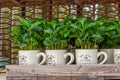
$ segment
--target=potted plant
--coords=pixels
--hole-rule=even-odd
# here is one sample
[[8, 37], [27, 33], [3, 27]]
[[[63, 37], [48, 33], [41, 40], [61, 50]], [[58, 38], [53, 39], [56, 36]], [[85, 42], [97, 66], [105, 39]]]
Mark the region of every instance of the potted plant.
[[[44, 24], [45, 22], [45, 20], [41, 18], [42, 19], [33, 20], [27, 19], [20, 17], [18, 17], [19, 21], [19, 25], [13, 28], [12, 33], [13, 38], [12, 36], [12, 43], [13, 41], [14, 45], [19, 46], [21, 50], [19, 50], [19, 64], [22, 65], [34, 65], [38, 64], [38, 58], [37, 60], [36, 56], [40, 51], [41, 50], [43, 49], [43, 44], [39, 42], [43, 41], [42, 40], [42, 39], [41, 35], [38, 34], [38, 32], [41, 33], [40, 31], [43, 31], [40, 25]], [[40, 63], [43, 64], [43, 61]]]
[[98, 24], [102, 24], [101, 23], [100, 21], [96, 21], [89, 18], [79, 17], [77, 17], [74, 21], [74, 26], [76, 26], [74, 32], [75, 30], [74, 35], [76, 35], [76, 41], [75, 39], [76, 48], [80, 48], [75, 50], [76, 54], [76, 64], [97, 64], [98, 62], [97, 60], [98, 56], [100, 56], [102, 54], [105, 56], [102, 62], [98, 63], [100, 64], [102, 64], [107, 60], [107, 56], [105, 52], [99, 52], [98, 54], [97, 44], [103, 40], [103, 38], [99, 31], [100, 28], [95, 26]]
[[106, 60], [106, 64], [113, 64], [114, 63], [114, 59], [113, 54], [114, 56], [113, 52], [114, 53], [113, 49], [117, 47], [120, 39], [118, 38], [120, 37], [119, 33], [118, 29], [119, 31], [118, 26], [118, 22], [120, 21], [113, 19], [106, 19], [105, 17], [102, 19], [104, 27], [103, 29], [102, 27], [103, 31], [102, 29], [102, 34], [104, 38], [103, 41], [102, 40], [99, 44], [100, 51], [103, 51], [107, 53], [108, 57], [107, 62]]
[[[108, 54], [108, 60], [110, 61], [106, 61], [110, 63], [120, 64], [120, 58], [119, 60], [120, 54], [119, 55], [120, 49], [118, 48], [120, 48], [119, 44], [120, 46], [120, 31], [119, 27], [120, 25], [120, 21], [116, 19], [107, 19], [106, 22], [106, 26], [109, 27], [109, 26], [112, 27], [110, 32], [109, 30], [109, 35], [106, 36], [106, 40], [102, 40], [104, 41], [100, 43], [102, 45], [99, 47], [104, 48], [110, 48], [106, 50], [107, 49], [103, 49], [107, 52], [109, 49], [109, 54], [108, 52], [109, 56]], [[110, 51], [111, 49], [111, 53]]]
[[[74, 57], [72, 53], [67, 53], [67, 48], [69, 40], [69, 30], [66, 29], [64, 23], [59, 21], [56, 19], [52, 19], [49, 23], [48, 21], [46, 25], [47, 27], [45, 31], [44, 30], [45, 34], [44, 45], [46, 46], [46, 50], [45, 51], [47, 56], [47, 60], [46, 64], [51, 65], [62, 65], [67, 64], [68, 65], [72, 63], [74, 61]], [[66, 59], [69, 55], [70, 57], [70, 61], [67, 63], [66, 63]]]

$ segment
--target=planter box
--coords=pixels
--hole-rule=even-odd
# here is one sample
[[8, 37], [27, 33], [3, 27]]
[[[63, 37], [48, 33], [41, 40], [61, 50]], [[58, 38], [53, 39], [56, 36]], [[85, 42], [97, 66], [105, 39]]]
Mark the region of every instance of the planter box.
[[40, 66], [24, 66], [14, 65], [10, 65], [6, 66], [7, 72], [7, 80], [96, 80], [113, 79], [120, 79], [120, 65], [110, 64], [100, 65], [96, 64], [96, 65], [68, 65], [51, 66], [44, 65]]

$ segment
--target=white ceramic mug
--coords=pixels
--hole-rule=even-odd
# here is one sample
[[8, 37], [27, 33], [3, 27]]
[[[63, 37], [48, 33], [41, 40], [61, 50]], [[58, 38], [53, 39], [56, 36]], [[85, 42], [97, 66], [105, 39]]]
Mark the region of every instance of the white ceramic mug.
[[[113, 64], [114, 62], [114, 53], [113, 49], [99, 49], [101, 50], [99, 51], [106, 52], [108, 57], [106, 62], [104, 63], [107, 64]], [[100, 56], [100, 61], [105, 57]]]
[[120, 64], [120, 49], [114, 49], [114, 63], [116, 64]]
[[[72, 53], [69, 52], [69, 53], [67, 53], [67, 50], [47, 50], [45, 51], [46, 52], [46, 54], [45, 53], [39, 53], [37, 56], [39, 57], [39, 56], [43, 56], [43, 61], [45, 61], [47, 65], [65, 65], [66, 64], [66, 65], [69, 65], [72, 64], [74, 62], [74, 55]], [[70, 57], [70, 60], [67, 62], [67, 58]], [[44, 56], [43, 55], [44, 55]]]
[[41, 60], [42, 59], [41, 56], [37, 57], [37, 54], [41, 53], [43, 53], [39, 51], [41, 50], [19, 50], [19, 56], [18, 54], [19, 60], [19, 65], [33, 65], [44, 64], [44, 62], [45, 61]]
[[81, 64], [97, 64], [98, 62], [98, 58], [100, 55], [104, 55], [104, 57], [103, 61], [102, 61], [98, 64], [102, 64], [106, 62], [107, 58], [107, 54], [104, 52], [99, 52], [99, 54], [97, 49], [77, 49], [75, 50], [76, 56], [76, 64], [80, 65]]

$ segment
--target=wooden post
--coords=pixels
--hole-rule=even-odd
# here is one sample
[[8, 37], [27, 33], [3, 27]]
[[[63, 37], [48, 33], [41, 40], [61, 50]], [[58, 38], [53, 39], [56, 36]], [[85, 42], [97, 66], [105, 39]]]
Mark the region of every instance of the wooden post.
[[82, 11], [83, 7], [82, 4], [83, 6], [82, 1], [77, 0], [73, 0], [75, 1], [75, 4], [77, 4], [77, 16], [82, 16], [83, 14], [82, 15], [83, 11], [83, 9]]
[[52, 11], [52, 6], [49, 4], [52, 4], [52, 0], [45, 0], [44, 5], [42, 7], [42, 16], [48, 21], [50, 21], [52, 17], [52, 12], [51, 9]]

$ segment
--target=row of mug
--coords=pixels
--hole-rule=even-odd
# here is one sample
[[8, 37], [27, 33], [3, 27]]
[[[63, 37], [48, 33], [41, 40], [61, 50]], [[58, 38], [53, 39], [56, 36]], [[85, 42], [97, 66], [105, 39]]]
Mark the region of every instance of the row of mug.
[[[101, 49], [99, 52], [98, 49], [76, 49], [75, 52], [67, 52], [67, 50], [45, 50], [45, 52], [40, 52], [40, 50], [25, 50], [27, 51], [21, 50], [19, 52], [19, 64], [22, 65], [41, 65], [45, 64], [50, 65], [69, 65], [73, 63], [78, 64], [78, 65], [81, 64], [102, 64], [106, 63], [111, 64], [115, 62], [117, 64], [119, 64], [120, 62], [120, 49]], [[99, 59], [101, 61], [98, 61], [98, 57]]]

